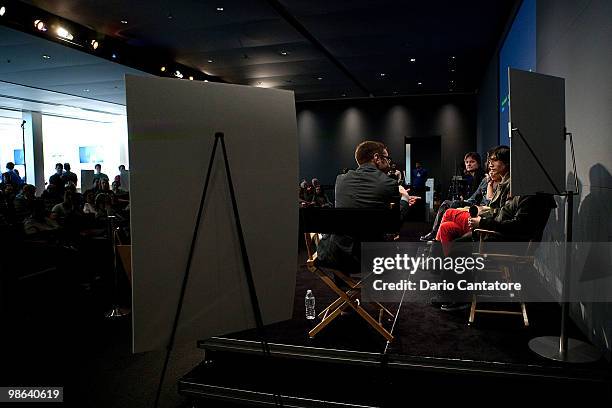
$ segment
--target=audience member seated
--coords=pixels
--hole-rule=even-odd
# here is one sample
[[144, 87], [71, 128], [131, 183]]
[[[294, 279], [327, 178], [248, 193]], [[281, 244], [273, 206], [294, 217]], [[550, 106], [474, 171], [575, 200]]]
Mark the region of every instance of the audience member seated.
[[54, 237], [59, 227], [58, 223], [52, 219], [48, 217], [44, 202], [42, 200], [34, 198], [31, 203], [32, 209], [32, 213], [26, 217], [23, 223], [25, 235], [37, 235], [40, 237], [48, 238], [49, 236]]
[[299, 199], [300, 207], [306, 207], [310, 206], [313, 200], [314, 196], [314, 188], [312, 184], [304, 180], [300, 185], [300, 192]]
[[311, 206], [328, 208], [332, 207], [332, 203], [330, 201], [328, 197], [323, 191], [321, 186], [320, 184], [315, 187], [315, 189], [313, 199], [310, 204]]
[[35, 195], [36, 191], [36, 187], [29, 184], [23, 186], [22, 191], [16, 196], [14, 200], [15, 218], [16, 222], [23, 222], [27, 217], [31, 216], [34, 211], [34, 204], [36, 199]]
[[86, 214], [91, 214], [95, 215], [96, 214], [95, 201], [95, 194], [93, 190], [88, 190], [85, 194], [85, 202], [83, 208], [83, 213]]
[[44, 202], [47, 211], [51, 211], [54, 206], [62, 202], [63, 198], [63, 193], [61, 196], [58, 187], [54, 184], [51, 183], [47, 185], [47, 188], [42, 192], [41, 198]]
[[52, 208], [51, 214], [51, 218], [57, 222], [61, 226], [66, 226], [69, 222], [71, 218], [74, 219], [77, 215], [81, 213], [80, 206], [78, 202], [78, 198], [74, 193], [70, 191], [65, 191], [64, 198], [63, 202], [56, 205]]

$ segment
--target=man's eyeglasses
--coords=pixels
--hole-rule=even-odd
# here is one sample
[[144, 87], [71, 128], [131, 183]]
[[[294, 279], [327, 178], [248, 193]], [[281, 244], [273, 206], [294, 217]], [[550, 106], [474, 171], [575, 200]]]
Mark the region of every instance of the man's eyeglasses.
[[392, 160], [391, 156], [385, 156], [381, 154], [380, 153], [379, 157], [382, 158], [386, 159], [390, 164], [392, 161]]

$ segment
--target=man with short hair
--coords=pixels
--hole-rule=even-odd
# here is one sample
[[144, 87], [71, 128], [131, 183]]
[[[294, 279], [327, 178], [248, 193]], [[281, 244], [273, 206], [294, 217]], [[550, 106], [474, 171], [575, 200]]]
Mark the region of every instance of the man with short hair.
[[69, 183], [70, 182], [75, 184], [76, 186], [78, 178], [77, 175], [73, 172], [71, 172], [71, 167], [69, 163], [64, 163], [64, 171], [62, 177], [64, 184], [65, 185]]
[[108, 176], [105, 174], [101, 172], [101, 163], [100, 165], [99, 163], [95, 165], [95, 172], [93, 177], [93, 181], [104, 179], [109, 180]]
[[55, 185], [55, 190], [60, 197], [63, 197], [65, 189], [64, 187], [65, 185], [63, 178], [63, 163], [56, 163], [55, 167], [56, 173], [51, 176], [49, 180], [49, 184]]
[[[397, 184], [396, 180], [387, 175], [390, 168], [391, 160], [386, 146], [382, 143], [374, 141], [366, 141], [359, 144], [355, 151], [355, 159], [359, 168], [337, 176], [335, 187], [335, 208], [387, 208], [391, 204], [400, 200], [400, 212], [403, 218], [407, 212], [409, 206], [414, 204], [417, 198], [408, 195], [407, 191]], [[359, 257], [360, 243], [356, 241], [354, 237], [333, 234], [321, 240], [317, 251], [319, 259], [323, 262], [337, 266], [350, 273], [358, 273], [360, 268]]]
[[12, 184], [17, 190], [22, 186], [23, 182], [19, 174], [15, 168], [15, 164], [12, 162], [7, 162], [6, 167], [6, 172], [2, 174], [2, 183], [6, 185], [7, 184]]

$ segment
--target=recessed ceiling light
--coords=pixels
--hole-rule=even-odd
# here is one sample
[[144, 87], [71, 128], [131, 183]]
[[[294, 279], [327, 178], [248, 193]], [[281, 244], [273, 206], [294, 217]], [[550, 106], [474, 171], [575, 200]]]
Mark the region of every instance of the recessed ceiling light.
[[47, 27], [44, 21], [38, 19], [34, 21], [34, 25], [36, 29], [43, 32], [47, 31]]
[[126, 20], [121, 20], [121, 22], [120, 20], [121, 24], [128, 24], [128, 21]]
[[455, 60], [453, 59], [457, 58], [455, 56], [451, 56], [451, 59]]
[[5, 6], [1, 6], [0, 9], [0, 18], [2, 15], [3, 17], [6, 12], [6, 8]]
[[422, 85], [422, 82], [417, 82], [417, 85]]
[[320, 76], [316, 78], [318, 79], [316, 80], [321, 80], [324, 78]]
[[385, 77], [386, 75], [386, 73], [380, 73], [380, 75], [379, 73], [380, 77]]
[[214, 60], [212, 59], [208, 59], [207, 62], [210, 63], [214, 63]]
[[45, 59], [49, 59], [52, 58], [48, 55], [42, 55], [42, 58]]
[[225, 11], [224, 10], [224, 7], [216, 7], [216, 11], [221, 12]]
[[284, 56], [288, 56], [286, 55], [290, 54], [286, 51], [280, 51], [280, 55]]
[[166, 67], [164, 66], [163, 66], [160, 68], [161, 72], [165, 72], [166, 71]]
[[417, 60], [414, 58], [410, 58], [410, 62], [414, 62]]

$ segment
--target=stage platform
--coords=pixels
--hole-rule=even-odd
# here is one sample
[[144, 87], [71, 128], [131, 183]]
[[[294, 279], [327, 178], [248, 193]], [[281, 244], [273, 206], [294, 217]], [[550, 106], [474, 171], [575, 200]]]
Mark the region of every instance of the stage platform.
[[[340, 317], [311, 340], [307, 334], [313, 323], [304, 318], [304, 295], [307, 289], [313, 289], [319, 310], [334, 299], [333, 294], [302, 265], [298, 271], [293, 319], [266, 326], [265, 334], [270, 346], [270, 355], [263, 355], [260, 339], [255, 330], [248, 330], [200, 341], [197, 346], [205, 351], [206, 360], [179, 381], [179, 392], [192, 398], [194, 402], [214, 400], [227, 404], [304, 407], [335, 406], [395, 406], [396, 397], [426, 389], [440, 389], [433, 397], [435, 401], [470, 401], [474, 394], [520, 395], [526, 391], [546, 393], [546, 398], [555, 399], [568, 391], [585, 393], [590, 396], [612, 396], [611, 365], [603, 359], [595, 363], [577, 365], [560, 363], [541, 358], [528, 348], [529, 339], [544, 335], [558, 335], [560, 312], [557, 304], [528, 304], [528, 310], [531, 326], [525, 329], [519, 316], [482, 315], [472, 327], [467, 324], [468, 311], [443, 312], [426, 303], [402, 303], [394, 332], [395, 340], [389, 344], [359, 317], [350, 315]], [[584, 339], [578, 329], [572, 326], [569, 333], [573, 337]], [[395, 311], [399, 305], [391, 304], [390, 310]]]

